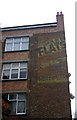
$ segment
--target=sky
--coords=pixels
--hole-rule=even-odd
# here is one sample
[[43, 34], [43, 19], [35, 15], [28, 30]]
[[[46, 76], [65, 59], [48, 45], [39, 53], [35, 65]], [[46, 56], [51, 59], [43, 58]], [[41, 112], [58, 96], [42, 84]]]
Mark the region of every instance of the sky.
[[[66, 39], [67, 56], [68, 64], [68, 70], [70, 74], [71, 72], [71, 76], [69, 80], [71, 81], [70, 87], [70, 91], [74, 96], [75, 94], [75, 1], [77, 0], [0, 0], [0, 27], [9, 27], [16, 26], [27, 25], [36, 24], [47, 23], [51, 23], [56, 22], [56, 16], [57, 12], [58, 12], [62, 11], [64, 15], [65, 35]], [[71, 101], [72, 113], [74, 116], [75, 103], [75, 99], [74, 99], [72, 100]]]

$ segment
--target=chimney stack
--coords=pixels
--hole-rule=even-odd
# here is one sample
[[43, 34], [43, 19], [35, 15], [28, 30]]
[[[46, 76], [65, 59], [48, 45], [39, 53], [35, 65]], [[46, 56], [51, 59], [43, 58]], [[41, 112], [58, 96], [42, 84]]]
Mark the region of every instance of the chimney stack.
[[56, 16], [57, 24], [57, 29], [60, 31], [64, 31], [64, 16], [61, 10], [60, 14], [58, 11]]

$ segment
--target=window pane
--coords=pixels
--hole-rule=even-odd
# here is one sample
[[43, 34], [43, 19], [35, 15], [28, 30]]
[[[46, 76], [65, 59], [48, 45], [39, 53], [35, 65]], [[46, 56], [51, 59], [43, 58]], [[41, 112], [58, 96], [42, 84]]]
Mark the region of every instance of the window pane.
[[26, 94], [22, 93], [19, 93], [18, 95], [18, 99], [21, 100], [26, 100]]
[[4, 64], [3, 67], [3, 69], [7, 69], [11, 67], [11, 64]]
[[6, 43], [5, 50], [6, 51], [12, 51], [12, 43]]
[[18, 69], [12, 69], [11, 78], [18, 78]]
[[27, 78], [27, 71], [24, 67], [24, 69], [20, 69], [20, 78]]
[[29, 37], [22, 37], [22, 42], [29, 42]]
[[11, 102], [11, 112], [12, 114], [16, 114], [16, 102]]
[[21, 38], [14, 38], [14, 43], [20, 43], [21, 42]]
[[12, 43], [13, 41], [13, 39], [11, 38], [7, 39], [6, 38], [6, 43]]
[[3, 79], [9, 79], [10, 77], [10, 70], [4, 70], [3, 73]]
[[14, 46], [14, 50], [20, 50], [20, 43], [15, 43]]
[[29, 42], [22, 42], [22, 50], [28, 50], [29, 48]]
[[25, 110], [26, 106], [24, 101], [22, 102], [23, 101], [19, 101], [18, 104], [17, 109], [17, 113], [25, 113]]
[[16, 100], [17, 94], [9, 94], [9, 100]]
[[12, 68], [18, 68], [19, 67], [19, 63], [12, 63]]
[[26, 67], [24, 68], [27, 68], [27, 63], [23, 63], [25, 62], [21, 63], [20, 62], [20, 67], [22, 68]]

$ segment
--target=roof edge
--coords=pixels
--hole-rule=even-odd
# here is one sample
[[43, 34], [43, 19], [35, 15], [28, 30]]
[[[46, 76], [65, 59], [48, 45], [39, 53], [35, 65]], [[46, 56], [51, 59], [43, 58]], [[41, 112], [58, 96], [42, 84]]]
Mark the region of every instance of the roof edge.
[[12, 30], [16, 30], [29, 29], [39, 28], [48, 27], [56, 27], [57, 26], [57, 22], [53, 22], [55, 23], [50, 23], [38, 24], [28, 25], [16, 26], [10, 27], [6, 27], [2, 28], [2, 31], [7, 31], [10, 30], [8, 31]]

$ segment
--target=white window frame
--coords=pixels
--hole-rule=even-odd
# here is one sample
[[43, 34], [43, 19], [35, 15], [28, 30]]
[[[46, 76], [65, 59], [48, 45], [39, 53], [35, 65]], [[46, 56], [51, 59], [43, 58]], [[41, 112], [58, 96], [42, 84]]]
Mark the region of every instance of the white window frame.
[[[29, 50], [29, 40], [29, 36], [25, 36], [21, 37], [22, 36], [19, 37], [11, 38], [7, 38], [6, 40], [5, 47], [5, 51], [9, 52], [10, 51], [18, 51], [25, 50]], [[19, 45], [20, 43], [19, 48], [20, 49], [16, 50], [14, 48], [14, 44], [15, 46], [14, 40], [17, 38], [21, 39], [20, 40], [20, 41]], [[10, 50], [8, 49], [7, 51], [7, 47], [6, 47], [8, 43], [7, 44], [7, 40], [11, 41], [9, 42], [12, 43], [12, 49]], [[22, 49], [23, 38], [25, 38], [24, 44], [25, 42], [26, 44], [27, 42], [28, 46], [26, 49]]]
[[[18, 64], [19, 64], [19, 66], [14, 68], [12, 67], [13, 63], [7, 63], [10, 64], [10, 68], [8, 69], [9, 68], [4, 68], [3, 66], [2, 75], [2, 80], [14, 80], [21, 79], [27, 79], [28, 77], [28, 62], [24, 62], [26, 65], [26, 67], [20, 67], [20, 65], [22, 62], [14, 62]], [[3, 76], [4, 70], [10, 70], [10, 75], [9, 79], [3, 79]], [[14, 70], [18, 69], [18, 78], [11, 78], [12, 72], [12, 70], [16, 69]], [[26, 74], [25, 72], [26, 76], [25, 78], [24, 77], [22, 78], [20, 78], [20, 70], [22, 69], [26, 69]], [[3, 63], [3, 65], [4, 65], [4, 64]]]
[[[26, 114], [26, 99], [18, 99], [18, 93], [16, 93], [16, 99], [12, 100], [9, 99], [10, 94], [8, 94], [8, 100], [11, 102], [16, 102], [16, 114], [20, 114], [18, 115], [22, 114]], [[25, 102], [25, 112], [21, 113], [18, 113], [17, 110], [18, 106], [18, 102]], [[15, 94], [15, 93], [14, 92], [14, 94]], [[26, 94], [25, 93], [25, 95], [26, 95]]]

